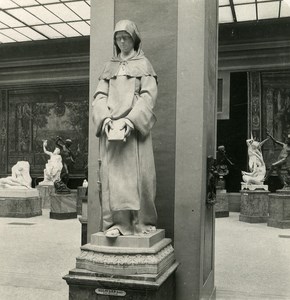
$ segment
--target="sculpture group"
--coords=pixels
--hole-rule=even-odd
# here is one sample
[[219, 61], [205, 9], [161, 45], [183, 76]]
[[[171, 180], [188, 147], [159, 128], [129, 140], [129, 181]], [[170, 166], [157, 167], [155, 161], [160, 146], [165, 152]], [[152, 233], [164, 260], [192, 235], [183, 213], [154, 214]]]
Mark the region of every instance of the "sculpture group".
[[[290, 153], [290, 133], [287, 137], [286, 143], [281, 142], [277, 140], [267, 131], [267, 138], [261, 142], [256, 141], [252, 135], [250, 139], [246, 140], [247, 146], [248, 146], [249, 172], [242, 171], [242, 178], [244, 182], [242, 184], [242, 188], [257, 188], [265, 188], [264, 182], [268, 180], [274, 170], [276, 170], [277, 174], [282, 186], [285, 188], [290, 185], [290, 165], [286, 162], [288, 162], [288, 157]], [[263, 158], [262, 151], [262, 147], [266, 141], [268, 141], [270, 139], [276, 144], [282, 147], [281, 151], [276, 162], [272, 163], [267, 173], [266, 171], [266, 166]], [[282, 175], [282, 169], [284, 166], [286, 170], [286, 174]]]
[[75, 159], [79, 152], [79, 147], [76, 154], [71, 151], [70, 146], [72, 145], [72, 141], [69, 138], [64, 141], [61, 137], [57, 137], [55, 143], [55, 148], [53, 152], [47, 151], [47, 140], [43, 140], [43, 149], [44, 153], [48, 155], [49, 157], [48, 161], [45, 166], [44, 173], [44, 180], [38, 184], [41, 185], [54, 185], [57, 193], [64, 193], [62, 194], [70, 193], [70, 189], [67, 186], [69, 179], [69, 175], [71, 167], [75, 162]]

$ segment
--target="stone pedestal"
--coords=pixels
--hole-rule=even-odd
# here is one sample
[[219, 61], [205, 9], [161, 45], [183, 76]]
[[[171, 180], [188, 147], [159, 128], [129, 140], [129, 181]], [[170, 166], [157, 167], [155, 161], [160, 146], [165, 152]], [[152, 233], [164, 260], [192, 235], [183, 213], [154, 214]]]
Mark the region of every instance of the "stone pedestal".
[[8, 217], [25, 218], [37, 216], [42, 214], [41, 199], [40, 199], [38, 190], [34, 189], [2, 189], [0, 192], [0, 217]]
[[55, 193], [55, 190], [54, 185], [39, 185], [35, 188], [39, 191], [39, 195], [42, 201], [42, 208], [50, 208], [51, 206], [51, 194]]
[[241, 193], [241, 209], [239, 219], [241, 221], [251, 223], [262, 223], [267, 222], [268, 218], [268, 199], [269, 191], [261, 190], [242, 190]]
[[223, 217], [229, 217], [229, 203], [226, 191], [225, 189], [217, 189], [216, 192], [216, 197], [215, 212], [215, 216], [216, 218]]
[[85, 299], [89, 300], [102, 299], [112, 299], [108, 296], [118, 296], [124, 299], [157, 299], [165, 299], [174, 300], [174, 274], [178, 265], [175, 261], [174, 249], [171, 244], [171, 240], [164, 238], [165, 234], [164, 230], [158, 230], [154, 233], [140, 236], [121, 236], [113, 239], [106, 238], [103, 233], [96, 233], [91, 236], [91, 243], [81, 247], [81, 253], [76, 260], [76, 268], [72, 270], [64, 278], [67, 282], [69, 286], [69, 299]]
[[50, 195], [51, 201], [51, 207], [50, 218], [53, 219], [66, 219], [77, 218], [77, 195], [76, 190], [71, 190], [71, 194], [58, 194], [54, 193]]
[[273, 227], [284, 229], [289, 229], [290, 227], [290, 190], [285, 190], [281, 189], [283, 190], [278, 190], [274, 193], [269, 194], [269, 216], [267, 224], [268, 226]]
[[241, 190], [263, 190], [268, 191], [268, 185], [260, 184], [261, 185], [255, 184], [249, 184], [242, 182], [241, 185]]

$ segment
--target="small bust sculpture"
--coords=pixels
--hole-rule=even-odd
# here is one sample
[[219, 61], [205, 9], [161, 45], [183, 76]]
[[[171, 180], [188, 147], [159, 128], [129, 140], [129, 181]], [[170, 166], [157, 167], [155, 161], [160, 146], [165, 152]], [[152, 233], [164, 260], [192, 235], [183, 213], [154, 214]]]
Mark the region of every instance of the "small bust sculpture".
[[47, 140], [43, 140], [43, 150], [45, 154], [49, 155], [49, 159], [45, 166], [44, 175], [44, 180], [38, 184], [41, 185], [54, 185], [55, 182], [60, 180], [60, 176], [63, 165], [62, 164], [62, 158], [60, 154], [60, 149], [56, 147], [54, 151], [52, 152], [48, 151], [46, 147], [47, 147]]
[[242, 171], [242, 178], [245, 183], [246, 183], [246, 187], [249, 185], [259, 185], [263, 186], [264, 184], [264, 180], [266, 172], [266, 168], [261, 150], [262, 145], [266, 142], [269, 138], [266, 139], [261, 142], [256, 141], [253, 137], [252, 135], [251, 138], [247, 140], [246, 141], [248, 147], [249, 167], [249, 172]]
[[30, 167], [29, 162], [25, 161], [18, 161], [17, 164], [12, 167], [12, 175], [5, 178], [1, 178], [0, 181], [0, 189], [5, 189], [3, 188], [10, 189], [31, 189], [31, 184], [32, 180], [30, 176]]

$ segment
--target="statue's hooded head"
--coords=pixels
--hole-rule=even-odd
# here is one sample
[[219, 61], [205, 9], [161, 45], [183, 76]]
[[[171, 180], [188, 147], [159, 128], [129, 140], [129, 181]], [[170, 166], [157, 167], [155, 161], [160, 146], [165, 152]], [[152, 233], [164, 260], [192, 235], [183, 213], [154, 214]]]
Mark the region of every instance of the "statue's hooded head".
[[140, 49], [141, 51], [141, 39], [139, 31], [135, 23], [129, 20], [121, 20], [116, 24], [114, 32], [114, 43], [117, 54], [118, 55], [121, 51], [117, 44], [116, 39], [116, 33], [120, 31], [125, 31], [130, 35], [133, 40], [134, 44], [134, 49], [137, 53]]

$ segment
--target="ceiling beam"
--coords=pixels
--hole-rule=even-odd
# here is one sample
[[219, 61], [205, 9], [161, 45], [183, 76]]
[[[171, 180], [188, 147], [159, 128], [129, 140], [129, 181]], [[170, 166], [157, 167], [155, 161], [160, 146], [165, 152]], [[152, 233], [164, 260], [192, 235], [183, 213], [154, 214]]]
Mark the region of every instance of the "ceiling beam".
[[234, 22], [237, 22], [236, 14], [234, 6], [233, 0], [229, 0], [232, 14]]

